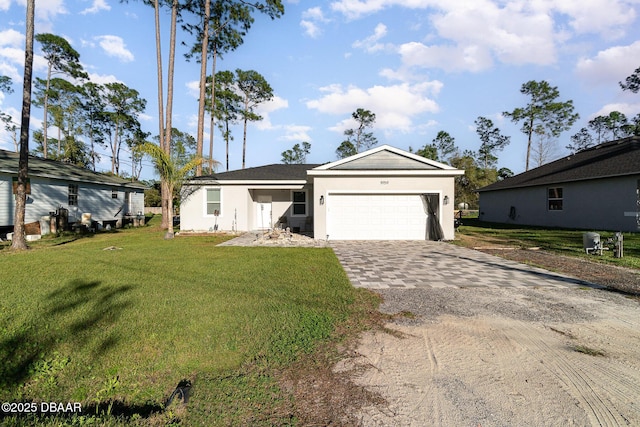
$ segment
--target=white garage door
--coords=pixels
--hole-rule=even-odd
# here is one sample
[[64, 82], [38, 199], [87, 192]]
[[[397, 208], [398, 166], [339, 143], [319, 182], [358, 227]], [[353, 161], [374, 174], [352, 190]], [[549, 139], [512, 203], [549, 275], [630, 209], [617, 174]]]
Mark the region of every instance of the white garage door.
[[376, 194], [367, 195], [357, 194], [330, 194], [327, 198], [327, 231], [330, 240], [425, 240], [427, 218], [420, 195]]

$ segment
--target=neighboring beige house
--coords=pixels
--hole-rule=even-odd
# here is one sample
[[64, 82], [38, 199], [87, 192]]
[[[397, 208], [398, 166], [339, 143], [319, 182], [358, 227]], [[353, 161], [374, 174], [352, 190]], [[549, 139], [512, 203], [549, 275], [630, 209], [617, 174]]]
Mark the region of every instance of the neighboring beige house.
[[635, 232], [640, 231], [640, 137], [635, 136], [605, 143], [576, 153], [480, 189], [479, 218], [484, 221], [504, 223], [567, 228]]
[[[120, 227], [124, 221], [144, 211], [144, 185], [115, 177], [90, 171], [72, 164], [29, 156], [29, 183], [25, 215], [25, 223], [38, 222], [45, 216], [64, 210], [69, 223], [81, 221], [83, 214], [91, 214], [91, 220]], [[15, 197], [13, 193], [13, 183], [17, 178], [19, 157], [18, 153], [0, 150], [0, 233], [12, 232], [15, 212]]]
[[465, 172], [446, 165], [390, 146], [384, 145], [353, 156], [323, 165], [293, 165], [277, 164], [226, 172], [192, 179], [185, 184], [180, 209], [181, 231], [206, 231], [223, 230], [248, 231], [269, 229], [276, 226], [290, 227], [295, 231], [312, 233], [316, 239], [345, 240], [449, 240], [454, 238], [454, 178]]

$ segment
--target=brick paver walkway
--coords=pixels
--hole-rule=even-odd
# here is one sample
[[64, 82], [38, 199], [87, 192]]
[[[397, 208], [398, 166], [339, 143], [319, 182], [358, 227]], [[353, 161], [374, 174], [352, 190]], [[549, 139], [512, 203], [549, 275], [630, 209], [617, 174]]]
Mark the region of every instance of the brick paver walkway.
[[566, 287], [580, 285], [591, 285], [586, 282], [557, 273], [519, 263], [444, 242], [418, 241], [331, 241], [330, 244], [354, 286], [378, 289], [382, 288], [451, 287], [461, 288], [466, 287]]

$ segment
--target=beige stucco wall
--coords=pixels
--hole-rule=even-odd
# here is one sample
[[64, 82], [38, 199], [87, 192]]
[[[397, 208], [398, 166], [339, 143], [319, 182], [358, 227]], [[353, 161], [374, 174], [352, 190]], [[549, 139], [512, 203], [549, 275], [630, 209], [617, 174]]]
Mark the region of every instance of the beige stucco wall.
[[[326, 208], [330, 200], [331, 194], [356, 192], [364, 194], [420, 194], [435, 193], [440, 195], [440, 220], [446, 240], [451, 240], [455, 238], [454, 221], [454, 178], [446, 176], [313, 176], [314, 194], [313, 202], [314, 206], [314, 235], [316, 239], [324, 239], [327, 234], [327, 215]], [[442, 200], [448, 195], [449, 203], [445, 205]], [[324, 196], [325, 203], [320, 205], [320, 196]]]
[[[251, 203], [247, 186], [222, 187], [218, 185], [205, 185], [201, 186], [183, 186], [183, 193], [180, 208], [180, 229], [183, 231], [213, 231], [217, 220], [218, 230], [248, 230], [247, 225], [248, 222], [247, 211]], [[221, 188], [221, 210], [220, 214], [217, 218], [213, 215], [207, 215], [206, 208], [206, 189]]]
[[[636, 216], [638, 211], [637, 196], [639, 175], [635, 176], [610, 178], [527, 188], [485, 192], [480, 193], [480, 205], [479, 216], [482, 221], [554, 227], [635, 232], [639, 231]], [[563, 187], [563, 211], [548, 211], [547, 189], [551, 187]], [[511, 206], [515, 208], [516, 214], [515, 219], [509, 218]]]
[[[307, 212], [312, 215], [313, 207], [311, 203], [313, 196], [311, 186], [288, 186], [268, 185], [261, 187], [254, 185], [204, 185], [196, 187], [183, 187], [186, 195], [182, 197], [180, 210], [181, 214], [180, 230], [185, 231], [213, 231], [216, 220], [215, 215], [206, 215], [206, 188], [221, 188], [221, 212], [217, 218], [218, 230], [223, 231], [249, 231], [256, 230], [264, 226], [273, 227], [283, 215], [288, 217], [288, 225], [304, 227], [305, 217], [291, 217], [292, 191], [307, 190]], [[270, 224], [261, 224], [258, 218], [258, 201], [271, 201], [272, 212]]]

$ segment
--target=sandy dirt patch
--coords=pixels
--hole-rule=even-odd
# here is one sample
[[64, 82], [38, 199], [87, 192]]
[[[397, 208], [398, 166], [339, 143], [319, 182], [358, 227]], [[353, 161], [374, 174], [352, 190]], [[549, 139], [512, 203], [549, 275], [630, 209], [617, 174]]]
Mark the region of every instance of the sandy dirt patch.
[[386, 331], [370, 331], [363, 335], [354, 356], [337, 363], [336, 371], [349, 374], [355, 383], [381, 396], [386, 403], [361, 407], [354, 416], [360, 426], [488, 426], [543, 425], [547, 426], [590, 425], [605, 426], [640, 425], [640, 305], [637, 300], [607, 291], [580, 287], [564, 289], [543, 288], [527, 290], [512, 288], [423, 289], [381, 290], [384, 301], [381, 312], [408, 314], [388, 324]]

